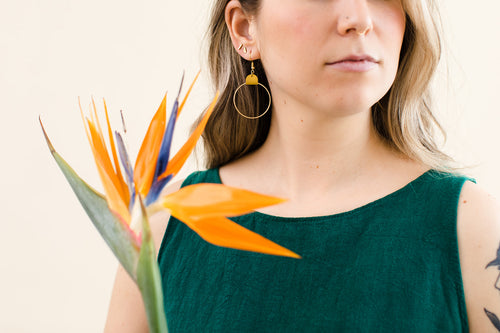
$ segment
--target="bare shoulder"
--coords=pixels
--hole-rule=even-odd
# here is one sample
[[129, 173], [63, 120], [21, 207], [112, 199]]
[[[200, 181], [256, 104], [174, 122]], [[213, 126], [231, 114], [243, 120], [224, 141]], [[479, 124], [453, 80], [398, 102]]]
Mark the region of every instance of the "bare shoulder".
[[469, 181], [465, 181], [459, 198], [457, 222], [460, 260], [470, 332], [474, 333], [483, 332], [500, 332], [500, 281], [498, 281], [500, 265], [500, 206], [499, 201], [480, 186]]

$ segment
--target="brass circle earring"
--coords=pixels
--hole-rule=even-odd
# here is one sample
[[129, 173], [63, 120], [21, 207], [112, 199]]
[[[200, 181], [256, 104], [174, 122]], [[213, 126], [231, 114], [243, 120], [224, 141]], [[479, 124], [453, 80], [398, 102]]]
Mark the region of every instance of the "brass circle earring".
[[[245, 82], [238, 86], [233, 95], [233, 103], [236, 110], [242, 117], [249, 119], [256, 119], [260, 118], [266, 114], [269, 110], [271, 105], [271, 96], [269, 90], [262, 84], [258, 82], [258, 78], [255, 74], [255, 69], [253, 61], [251, 63], [251, 72], [246, 78]], [[248, 86], [254, 86], [258, 85], [264, 88], [269, 97], [269, 102], [267, 107], [265, 111], [261, 114], [257, 116], [248, 116], [243, 114], [238, 108], [236, 104], [236, 96], [239, 90], [245, 85]]]

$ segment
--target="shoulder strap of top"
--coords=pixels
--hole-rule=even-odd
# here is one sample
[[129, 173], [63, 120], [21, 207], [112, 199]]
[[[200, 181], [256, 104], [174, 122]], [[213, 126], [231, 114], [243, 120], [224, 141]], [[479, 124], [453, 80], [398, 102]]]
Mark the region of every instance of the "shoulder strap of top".
[[457, 174], [441, 172], [433, 170], [430, 173], [430, 177], [428, 178], [433, 190], [438, 197], [444, 198], [448, 197], [455, 201], [458, 205], [458, 199], [460, 195], [463, 184], [468, 180], [472, 182], [476, 183], [476, 179], [461, 174]]
[[469, 180], [475, 183], [477, 183], [475, 179], [475, 178], [470, 177], [463, 174], [457, 173], [453, 173], [443, 172], [435, 170], [430, 170], [429, 173], [434, 179], [452, 179], [461, 183], [467, 180]]
[[464, 175], [451, 173], [440, 172], [435, 170], [431, 170], [422, 185], [426, 188], [421, 192], [427, 196], [428, 196], [426, 200], [419, 200], [423, 208], [430, 209], [434, 204], [436, 211], [440, 211], [441, 214], [445, 213], [455, 221], [458, 207], [458, 203], [462, 188], [464, 183], [468, 180], [476, 183], [475, 179]]
[[220, 183], [220, 179], [218, 173], [218, 168], [214, 169], [212, 169], [201, 171], [196, 171], [190, 174], [184, 181], [181, 186], [182, 187], [188, 186], [189, 185], [201, 183]]

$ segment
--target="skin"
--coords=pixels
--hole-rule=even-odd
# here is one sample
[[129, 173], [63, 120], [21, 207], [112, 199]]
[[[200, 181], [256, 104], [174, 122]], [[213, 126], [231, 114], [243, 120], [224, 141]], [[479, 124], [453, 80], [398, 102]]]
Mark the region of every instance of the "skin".
[[[368, 1], [364, 0], [308, 1], [301, 0], [271, 1], [263, 0], [257, 16], [246, 15], [238, 1], [230, 1], [226, 8], [226, 21], [236, 50], [242, 42], [248, 51], [239, 50], [241, 56], [247, 59], [261, 59], [267, 75], [273, 99], [273, 117], [268, 138], [262, 147], [254, 153], [220, 169], [223, 183], [288, 198], [288, 203], [266, 209], [266, 213], [284, 216], [305, 216], [330, 214], [350, 210], [396, 190], [426, 171], [427, 167], [407, 159], [387, 147], [376, 133], [372, 125], [370, 108], [389, 90], [395, 78], [405, 27], [405, 14], [399, 1]], [[352, 54], [368, 54], [378, 61], [374, 69], [364, 72], [344, 72], [330, 64]]]
[[[251, 21], [249, 28], [250, 35], [237, 37], [238, 31], [237, 12], [233, 38], [245, 44], [251, 54], [244, 55], [247, 60], [250, 56], [261, 59], [269, 79], [273, 97], [279, 104], [274, 107], [276, 112], [286, 108], [287, 116], [291, 110], [300, 113], [320, 113], [324, 117], [336, 119], [368, 111], [389, 89], [396, 75], [400, 50], [405, 28], [405, 16], [400, 4], [395, 1], [320, 1], [286, 0], [284, 1], [263, 1], [258, 16]], [[362, 74], [341, 72], [325, 64], [344, 58], [350, 54], [367, 54], [381, 62], [374, 70]], [[278, 102], [287, 101], [287, 107]]]
[[[308, 216], [333, 214], [351, 210], [383, 197], [401, 188], [430, 168], [402, 156], [385, 145], [372, 126], [370, 108], [390, 89], [396, 74], [405, 24], [405, 15], [398, 0], [264, 0], [257, 16], [249, 15], [243, 11], [238, 1], [230, 0], [226, 8], [226, 22], [235, 48], [244, 59], [261, 59], [268, 78], [273, 99], [272, 121], [268, 138], [262, 147], [255, 152], [219, 169], [224, 184], [289, 199], [286, 203], [260, 210], [268, 214], [282, 216]], [[499, 273], [496, 267], [484, 268], [496, 257], [500, 236], [500, 208], [496, 200], [476, 184], [466, 181], [460, 194], [457, 223], [460, 259], [470, 332], [497, 332], [483, 309], [500, 315], [500, 295], [494, 286]], [[142, 300], [137, 288], [123, 270], [119, 267], [111, 300], [105, 332], [148, 332]], [[349, 55], [367, 53], [379, 61], [373, 70], [359, 73], [341, 71], [328, 65]], [[150, 219], [157, 250], [160, 245], [168, 220], [168, 214], [162, 213]], [[173, 192], [181, 186], [179, 182], [167, 188], [167, 192]], [[237, 49], [243, 43], [248, 52]]]
[[479, 186], [467, 181], [463, 186], [459, 201], [457, 224], [458, 232], [459, 252], [469, 325], [471, 333], [488, 332], [499, 332], [485, 313], [485, 309], [500, 316], [500, 294], [495, 286], [498, 276], [498, 270], [497, 266], [485, 268], [491, 261], [497, 258], [497, 253], [500, 237], [500, 204], [496, 199]]

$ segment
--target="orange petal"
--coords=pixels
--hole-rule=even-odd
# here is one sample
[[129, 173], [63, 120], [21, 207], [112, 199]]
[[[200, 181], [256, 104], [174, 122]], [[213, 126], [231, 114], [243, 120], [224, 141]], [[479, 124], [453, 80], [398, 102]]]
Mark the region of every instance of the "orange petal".
[[285, 201], [284, 199], [268, 196], [245, 190], [231, 187], [220, 184], [204, 183], [186, 186], [175, 192], [165, 196], [160, 199], [159, 204], [172, 211], [181, 212], [184, 216], [188, 216], [192, 218], [203, 218], [221, 216], [236, 216], [248, 213], [258, 208], [264, 207], [281, 203]]
[[178, 108], [177, 115], [177, 120], [182, 110], [193, 87], [199, 76], [201, 72], [201, 69], [197, 74], [195, 78], [191, 84], [182, 102]]
[[[109, 171], [113, 175], [112, 169], [109, 168], [109, 163], [105, 163], [106, 157], [109, 161], [109, 157], [102, 141], [102, 134], [101, 136], [96, 132], [98, 132], [93, 125], [91, 127], [91, 121], [85, 119], [79, 97], [78, 99], [80, 112], [89, 144], [91, 148], [98, 171], [105, 190], [108, 203], [108, 206], [117, 214], [121, 217], [124, 222], [129, 223], [130, 220], [128, 211], [124, 210], [121, 203], [124, 199], [122, 192], [115, 190], [115, 186], [112, 179], [108, 174]], [[95, 144], [92, 137], [90, 127], [94, 129]], [[97, 150], [96, 145], [100, 146], [102, 148]], [[91, 118], [95, 119], [95, 115]], [[97, 143], [101, 141], [101, 145]]]
[[134, 169], [134, 181], [136, 186], [136, 190], [145, 198], [147, 196], [153, 180], [157, 161], [165, 129], [166, 115], [166, 93], [164, 98], [150, 124], [137, 157]]
[[130, 223], [130, 215], [126, 201], [122, 196], [122, 194], [119, 188], [120, 186], [116, 174], [115, 174], [107, 151], [103, 141], [93, 123], [88, 119], [88, 130], [92, 141], [91, 146], [97, 167], [104, 189], [109, 208], [120, 216], [125, 222]]
[[115, 144], [114, 138], [110, 124], [106, 103], [104, 99], [103, 100], [104, 106], [107, 126], [109, 139], [110, 141], [110, 146], [113, 158], [115, 173], [117, 177], [118, 182], [120, 186], [119, 190], [121, 191], [121, 195], [126, 201], [126, 205], [128, 206], [130, 200], [130, 196], [129, 192], [128, 187], [125, 182], [121, 171]]
[[87, 124], [87, 122], [83, 113], [83, 111], [81, 105], [80, 98], [78, 98], [79, 107], [80, 111], [80, 113], [84, 127], [87, 137], [89, 143], [92, 147], [92, 141], [89, 130]]
[[277, 244], [254, 232], [245, 228], [238, 224], [224, 217], [218, 217], [204, 218], [196, 220], [182, 214], [176, 215], [176, 212], [172, 211], [172, 215], [183, 222], [207, 242], [219, 246], [274, 255], [291, 257], [300, 259], [301, 256]]
[[103, 133], [97, 113], [97, 109], [93, 98], [92, 96], [92, 107], [91, 118], [93, 123], [97, 130], [99, 137], [102, 141], [103, 142], [105, 142], [104, 138], [102, 133]]
[[194, 148], [205, 127], [218, 99], [219, 93], [218, 91], [215, 97], [206, 112], [203, 118], [186, 142], [176, 154], [169, 162], [165, 171], [157, 178], [161, 180], [171, 174], [173, 174], [174, 177], [179, 171], [182, 167]]
[[112, 181], [114, 186], [117, 190], [121, 197], [124, 202], [126, 202], [128, 195], [123, 197], [123, 193], [120, 190], [120, 184], [112, 164], [104, 141], [102, 137], [92, 122], [89, 119], [88, 122], [89, 132], [92, 140], [91, 147], [93, 150], [94, 156], [102, 167], [108, 176]]

